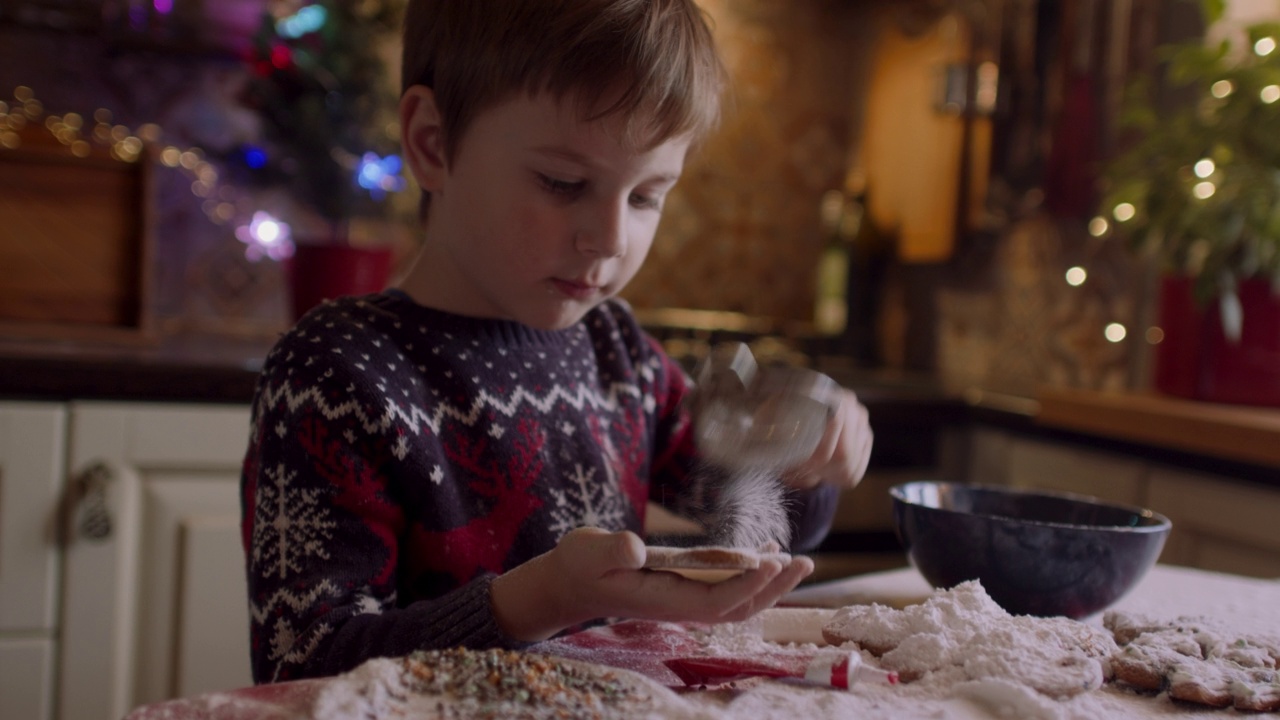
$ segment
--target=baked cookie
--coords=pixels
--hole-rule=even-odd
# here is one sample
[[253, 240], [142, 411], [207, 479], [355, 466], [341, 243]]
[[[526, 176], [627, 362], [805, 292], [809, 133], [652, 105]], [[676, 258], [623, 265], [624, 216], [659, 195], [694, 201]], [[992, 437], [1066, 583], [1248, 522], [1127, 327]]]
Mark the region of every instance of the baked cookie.
[[750, 570], [758, 568], [763, 558], [772, 557], [785, 563], [790, 561], [790, 555], [783, 553], [764, 553], [747, 549], [710, 546], [686, 548], [659, 546], [648, 546], [646, 550], [645, 569], [671, 572], [693, 580], [709, 583], [722, 582]]
[[1224, 623], [1202, 618], [1181, 617], [1165, 622], [1144, 615], [1119, 611], [1104, 612], [1103, 623], [1113, 634], [1120, 646], [1108, 661], [1108, 674], [1116, 682], [1135, 689], [1151, 692], [1167, 691], [1171, 698], [1204, 706], [1259, 712], [1280, 711], [1280, 640], [1275, 637], [1245, 637], [1229, 629]]

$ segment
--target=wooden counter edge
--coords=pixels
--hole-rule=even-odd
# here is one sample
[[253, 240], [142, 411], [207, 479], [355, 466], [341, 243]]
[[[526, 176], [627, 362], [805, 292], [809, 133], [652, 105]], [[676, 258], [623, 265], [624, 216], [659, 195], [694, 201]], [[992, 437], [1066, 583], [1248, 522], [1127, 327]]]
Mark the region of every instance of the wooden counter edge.
[[1118, 439], [1147, 443], [1176, 450], [1197, 452], [1231, 460], [1280, 467], [1280, 408], [1273, 408], [1215, 404], [1136, 392], [1110, 392], [1055, 389], [1044, 389], [1039, 394], [1040, 409], [1035, 422], [1045, 426], [1077, 431]]

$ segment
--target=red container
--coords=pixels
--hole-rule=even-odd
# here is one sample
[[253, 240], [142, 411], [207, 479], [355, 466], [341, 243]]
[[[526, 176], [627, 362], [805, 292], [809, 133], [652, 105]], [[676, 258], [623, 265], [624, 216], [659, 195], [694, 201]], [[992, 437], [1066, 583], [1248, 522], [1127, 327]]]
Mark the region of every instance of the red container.
[[392, 248], [365, 248], [340, 245], [316, 245], [298, 244], [293, 257], [286, 261], [286, 273], [289, 280], [294, 318], [299, 318], [322, 301], [343, 296], [373, 293], [384, 289], [389, 281], [392, 264]]
[[1192, 292], [1193, 280], [1185, 277], [1165, 277], [1161, 285], [1159, 315], [1164, 337], [1155, 352], [1154, 383], [1156, 389], [1167, 394], [1213, 402], [1255, 405], [1280, 406], [1280, 296], [1273, 292], [1271, 283], [1261, 279], [1243, 280], [1238, 289], [1243, 321], [1241, 336], [1237, 341], [1228, 338], [1223, 330], [1221, 314], [1217, 300], [1202, 308], [1195, 303]]
[[1155, 349], [1154, 362], [1154, 386], [1160, 392], [1186, 398], [1196, 398], [1197, 394], [1202, 327], [1204, 323], [1204, 310], [1195, 303], [1192, 291], [1193, 279], [1181, 276], [1164, 276], [1161, 282], [1158, 309], [1158, 322], [1164, 336]]

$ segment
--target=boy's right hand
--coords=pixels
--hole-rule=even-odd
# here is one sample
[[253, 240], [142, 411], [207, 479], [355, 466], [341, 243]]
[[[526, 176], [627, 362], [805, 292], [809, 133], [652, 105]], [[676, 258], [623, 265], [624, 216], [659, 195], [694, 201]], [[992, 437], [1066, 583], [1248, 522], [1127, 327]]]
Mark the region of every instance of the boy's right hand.
[[786, 565], [774, 558], [763, 559], [759, 568], [713, 585], [684, 578], [676, 574], [644, 570], [645, 546], [638, 536], [630, 532], [610, 532], [596, 528], [579, 528], [565, 535], [555, 548], [494, 579], [491, 589], [493, 611], [500, 627], [514, 640], [535, 641], [546, 639], [566, 628], [603, 617], [619, 617], [709, 623], [742, 621], [773, 605], [814, 570], [810, 558], [795, 556]]

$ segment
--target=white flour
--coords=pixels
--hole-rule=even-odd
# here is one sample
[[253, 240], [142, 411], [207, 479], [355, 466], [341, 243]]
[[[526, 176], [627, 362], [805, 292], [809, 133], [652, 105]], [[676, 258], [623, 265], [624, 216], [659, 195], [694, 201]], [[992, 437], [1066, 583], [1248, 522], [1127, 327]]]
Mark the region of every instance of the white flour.
[[[308, 720], [390, 720], [402, 718], [442, 720], [592, 718], [603, 720], [718, 720], [718, 712], [699, 707], [661, 685], [637, 673], [561, 659], [544, 658], [531, 663], [526, 661], [533, 657], [495, 651], [448, 650], [400, 658], [373, 659], [326, 684], [312, 705]], [[574, 691], [574, 686], [597, 688], [586, 694]], [[483, 663], [485, 658], [497, 657], [497, 662]]]
[[1050, 697], [1066, 697], [1097, 689], [1103, 682], [1102, 661], [1118, 648], [1107, 631], [1065, 618], [1042, 618], [1011, 615], [995, 603], [976, 580], [936, 593], [924, 603], [899, 610], [878, 605], [849, 607], [839, 610], [823, 630], [829, 639], [853, 641], [881, 656], [881, 665], [911, 679], [926, 677], [945, 677], [952, 683], [989, 679], [1005, 680], [1030, 687]]
[[1062, 618], [1046, 619], [1010, 615], [993, 602], [977, 582], [936, 594], [925, 603], [898, 610], [878, 605], [849, 607], [836, 612], [786, 609], [767, 611], [745, 623], [710, 628], [704, 639], [707, 655], [755, 657], [784, 650], [810, 655], [823, 649], [811, 643], [781, 645], [763, 640], [770, 628], [785, 628], [785, 633], [808, 638], [813, 632], [796, 626], [804, 621], [823, 623], [828, 633], [843, 628], [885, 652], [878, 661], [868, 650], [861, 653], [866, 662], [911, 673], [919, 679], [898, 686], [862, 685], [845, 692], [787, 682], [742, 683], [748, 688], [720, 708], [730, 717], [786, 719], [824, 717], [895, 720], [906, 718], [945, 720], [991, 719], [1076, 720], [1116, 717], [1158, 717], [1188, 712], [1164, 698], [1142, 696], [1107, 687], [1098, 689], [1102, 681], [1101, 658], [1115, 649], [1114, 640], [1102, 629]]
[[[752, 659], [785, 652], [808, 656], [833, 649], [813, 643], [780, 643], [764, 640], [766, 628], [785, 628], [784, 636], [815, 637], [817, 630], [802, 623], [823, 623], [829, 631], [854, 625], [888, 650], [878, 660], [870, 651], [861, 652], [867, 664], [894, 665], [921, 673], [918, 680], [895, 686], [862, 684], [845, 691], [809, 686], [790, 681], [750, 680], [736, 682], [736, 690], [678, 693], [626, 671], [610, 671], [633, 679], [652, 694], [652, 704], [638, 715], [632, 710], [625, 717], [787, 720], [814, 718], [856, 718], [860, 720], [1095, 720], [1101, 718], [1232, 717], [1232, 711], [1203, 710], [1173, 703], [1165, 696], [1141, 695], [1108, 685], [1092, 690], [1098, 659], [1115, 646], [1109, 635], [1098, 626], [1059, 618], [1043, 619], [1007, 615], [976, 583], [936, 594], [923, 604], [897, 610], [881, 606], [852, 607], [835, 612], [767, 611], [747, 622], [713, 627], [696, 635], [704, 654]], [[372, 719], [470, 716], [452, 700], [436, 695], [415, 695], [404, 686], [403, 671], [394, 661], [373, 661], [327, 685], [314, 707], [315, 719], [356, 717]]]
[[769, 468], [739, 468], [725, 471], [728, 475], [720, 486], [711, 528], [711, 544], [737, 548], [761, 549], [772, 542], [781, 549], [789, 548], [792, 530], [787, 515], [784, 490], [776, 470]]

